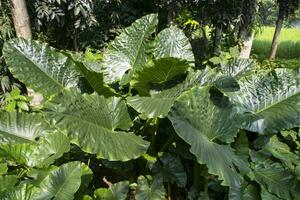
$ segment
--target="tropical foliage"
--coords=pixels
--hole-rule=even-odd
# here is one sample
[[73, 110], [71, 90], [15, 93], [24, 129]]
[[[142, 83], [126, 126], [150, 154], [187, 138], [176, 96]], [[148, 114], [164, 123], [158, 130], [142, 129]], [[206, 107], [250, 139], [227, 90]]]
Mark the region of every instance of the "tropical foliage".
[[81, 54], [57, 50], [43, 43], [32, 40], [18, 39], [10, 40], [4, 44], [3, 55], [11, 73], [28, 87], [45, 96], [40, 106], [35, 107], [28, 104], [22, 98], [15, 100], [17, 106], [20, 100], [31, 108], [26, 109], [0, 110], [0, 199], [57, 199], [61, 200], [76, 199], [121, 199], [154, 200], [171, 198], [181, 199], [300, 199], [300, 131], [300, 69], [277, 68], [273, 69], [260, 69], [253, 60], [233, 58], [212, 67], [207, 66], [201, 70], [195, 67], [195, 61], [190, 42], [183, 32], [174, 25], [157, 33], [158, 19], [157, 14], [149, 14], [139, 19], [114, 39], [103, 52], [103, 56], [91, 53]]

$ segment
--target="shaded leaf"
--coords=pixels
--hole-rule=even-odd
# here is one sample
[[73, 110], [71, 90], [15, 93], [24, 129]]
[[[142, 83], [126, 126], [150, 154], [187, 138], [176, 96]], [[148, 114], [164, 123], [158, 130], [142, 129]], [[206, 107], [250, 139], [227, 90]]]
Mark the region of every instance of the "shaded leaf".
[[104, 78], [103, 71], [102, 73], [100, 66], [101, 68], [100, 63], [99, 63], [95, 61], [90, 61], [80, 57], [76, 55], [71, 55], [72, 59], [76, 62], [76, 68], [79, 73], [87, 80], [90, 85], [97, 93], [106, 97], [116, 96], [116, 92], [111, 88], [104, 82]]
[[143, 176], [139, 176], [138, 179], [137, 184], [138, 184], [135, 197], [136, 199], [137, 200], [165, 200], [166, 198], [166, 192], [163, 183], [162, 178], [156, 177], [155, 176], [153, 181], [152, 181]]
[[168, 89], [160, 90], [151, 90], [150, 92], [150, 96], [138, 96], [128, 97], [127, 99], [127, 103], [137, 111], [145, 115], [150, 118], [153, 118], [158, 117], [162, 118], [166, 116], [170, 110], [176, 99], [181, 93], [182, 92], [188, 89], [194, 85], [195, 84], [197, 84], [202, 74], [202, 72], [198, 71], [196, 72], [190, 72], [184, 81], [176, 84], [176, 85]]
[[108, 189], [104, 188], [102, 188], [95, 190], [94, 195], [94, 197], [95, 195], [97, 200], [124, 200], [128, 197], [127, 196], [129, 189], [129, 182], [127, 181], [122, 181], [124, 182], [119, 182], [114, 184], [110, 187]]
[[180, 187], [184, 187], [187, 183], [187, 175], [179, 158], [174, 155], [167, 153], [165, 153], [158, 157], [158, 161], [153, 166], [152, 170], [156, 177], [159, 176], [163, 177], [163, 182], [175, 183]]
[[189, 65], [186, 61], [174, 58], [163, 58], [158, 60], [154, 60], [146, 64], [142, 69], [135, 72], [133, 79], [131, 82], [132, 87], [138, 90], [140, 96], [148, 96], [151, 89], [161, 90], [161, 89], [169, 87], [170, 83], [169, 81], [185, 73], [189, 67]]
[[291, 173], [286, 170], [278, 163], [274, 162], [270, 160], [264, 160], [266, 161], [261, 161], [255, 164], [252, 168], [255, 175], [255, 180], [259, 183], [264, 187], [266, 187], [268, 191], [272, 193], [277, 195], [279, 197], [288, 200], [288, 199], [292, 199], [291, 192], [293, 190], [294, 186], [294, 180], [293, 182], [294, 177]]

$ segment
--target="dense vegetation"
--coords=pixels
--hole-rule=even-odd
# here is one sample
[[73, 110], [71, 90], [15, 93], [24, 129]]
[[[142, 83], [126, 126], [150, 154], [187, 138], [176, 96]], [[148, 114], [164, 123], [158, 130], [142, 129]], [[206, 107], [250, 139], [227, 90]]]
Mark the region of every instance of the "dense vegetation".
[[4, 43], [3, 54], [7, 65], [13, 76], [30, 88], [42, 94], [44, 99], [41, 105], [32, 107], [18, 89], [13, 91], [12, 98], [4, 103], [4, 108], [8, 111], [18, 108], [21, 112], [0, 112], [0, 157], [2, 162], [0, 166], [0, 199], [142, 199], [299, 199], [300, 175], [299, 143], [300, 83], [299, 69], [280, 68], [264, 69], [253, 60], [234, 58], [234, 48], [226, 61], [213, 68], [207, 66], [200, 70], [195, 67], [191, 44], [183, 32], [174, 25], [155, 34], [158, 21], [157, 14], [149, 14], [136, 21], [113, 40], [101, 54], [88, 51], [83, 54], [57, 50], [44, 43], [32, 40], [14, 39]]
[[298, 29], [294, 28], [299, 20], [299, 0], [147, 0], [31, 0], [0, 0], [0, 200], [92, 200], [184, 200], [232, 199], [237, 200], [300, 200], [300, 75]]

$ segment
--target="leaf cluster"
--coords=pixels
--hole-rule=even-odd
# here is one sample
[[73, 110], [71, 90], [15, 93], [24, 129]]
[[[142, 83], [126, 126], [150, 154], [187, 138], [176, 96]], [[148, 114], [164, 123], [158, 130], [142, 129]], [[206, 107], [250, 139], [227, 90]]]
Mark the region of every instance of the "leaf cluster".
[[286, 68], [266, 69], [258, 68], [253, 60], [232, 58], [216, 67], [199, 70], [194, 67], [194, 56], [188, 39], [182, 31], [174, 25], [157, 33], [158, 18], [156, 14], [149, 14], [136, 21], [113, 40], [101, 54], [89, 51], [84, 54], [60, 51], [37, 41], [21, 39], [14, 39], [5, 43], [3, 54], [12, 74], [26, 85], [44, 96], [42, 105], [28, 113], [0, 111], [0, 199], [130, 199], [145, 200], [174, 198], [187, 199], [299, 199], [300, 137], [299, 133], [300, 117], [299, 68], [290, 69]]

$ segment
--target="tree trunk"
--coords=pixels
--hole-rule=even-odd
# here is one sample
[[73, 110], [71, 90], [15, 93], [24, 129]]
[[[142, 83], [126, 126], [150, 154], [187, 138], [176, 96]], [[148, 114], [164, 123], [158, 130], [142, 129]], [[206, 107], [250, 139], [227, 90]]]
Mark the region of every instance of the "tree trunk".
[[173, 3], [169, 5], [165, 5], [160, 8], [158, 8], [159, 12], [159, 16], [158, 32], [159, 32], [167, 27], [171, 24], [176, 20], [177, 8], [176, 4], [174, 3]]
[[280, 35], [284, 19], [283, 16], [279, 15], [277, 20], [276, 22], [276, 26], [274, 35], [271, 48], [270, 53], [270, 57], [269, 57], [271, 60], [276, 58], [277, 49], [278, 49]]
[[214, 32], [214, 38], [213, 47], [213, 51], [215, 55], [219, 55], [221, 51], [221, 47], [222, 33], [223, 33], [222, 31], [222, 27], [218, 26], [216, 26]]
[[[246, 58], [246, 59], [250, 58], [252, 48], [254, 39], [254, 32], [253, 27], [248, 27], [254, 22], [254, 21], [256, 17], [255, 16], [259, 10], [259, 7], [261, 0], [256, 0], [252, 2], [252, 0], [247, 2], [248, 7], [247, 5], [244, 9], [243, 14], [246, 17], [239, 32], [239, 38], [242, 42], [242, 45], [240, 54], [240, 58]], [[255, 17], [247, 17], [248, 15], [253, 16]]]
[[32, 38], [32, 34], [31, 29], [29, 17], [27, 9], [25, 0], [11, 0], [11, 9], [14, 25], [17, 37], [20, 37], [28, 39]]
[[252, 48], [254, 37], [254, 32], [252, 31], [249, 33], [248, 31], [245, 35], [247, 36], [243, 37], [242, 38], [242, 42], [243, 40], [240, 54], [240, 58], [246, 58], [246, 59], [250, 58], [250, 56]]

